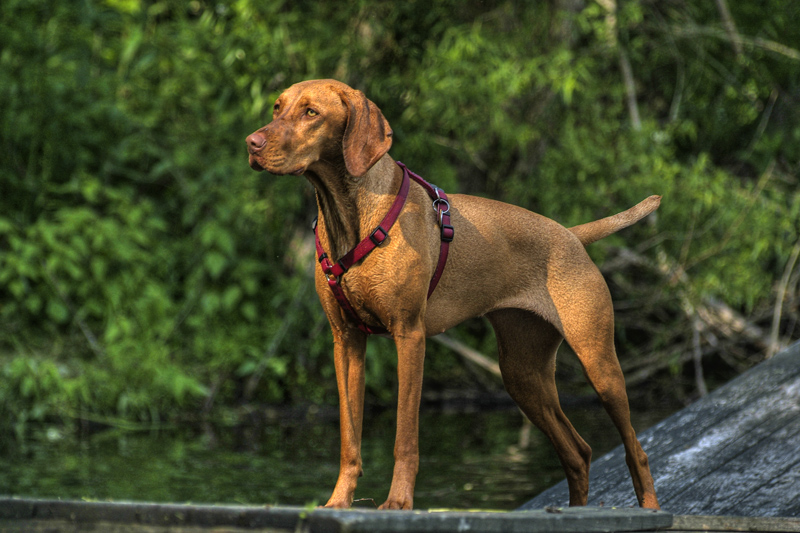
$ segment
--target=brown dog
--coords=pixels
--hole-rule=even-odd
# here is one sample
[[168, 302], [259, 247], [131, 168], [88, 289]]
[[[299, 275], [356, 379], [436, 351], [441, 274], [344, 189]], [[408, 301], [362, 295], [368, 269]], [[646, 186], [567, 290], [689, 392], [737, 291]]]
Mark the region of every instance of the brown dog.
[[[621, 214], [569, 229], [523, 208], [472, 196], [454, 194], [449, 198], [451, 223], [456, 230], [443, 276], [429, 299], [426, 294], [440, 254], [440, 230], [427, 191], [411, 182], [407, 200], [387, 239], [337, 280], [316, 268], [316, 289], [332, 329], [341, 421], [340, 474], [326, 507], [350, 507], [362, 467], [361, 450], [366, 335], [335, 298], [328, 282], [338, 282], [360, 321], [372, 328], [385, 328], [395, 341], [398, 357], [398, 399], [394, 473], [389, 495], [381, 509], [411, 509], [419, 462], [418, 421], [426, 337], [440, 333], [471, 317], [486, 316], [496, 331], [502, 375], [506, 389], [528, 418], [551, 439], [565, 471], [572, 505], [586, 505], [591, 451], [561, 410], [554, 380], [556, 349], [565, 338], [582, 363], [586, 375], [620, 433], [638, 501], [642, 507], [659, 508], [647, 458], [631, 426], [624, 379], [615, 353], [613, 307], [605, 281], [583, 247], [637, 221], [657, 208], [661, 197], [653, 196]], [[247, 137], [250, 167], [277, 175], [304, 175], [315, 187], [318, 206], [318, 236], [331, 261], [336, 261], [370, 235], [390, 209], [404, 179], [404, 172], [387, 153], [392, 143], [392, 130], [377, 106], [358, 91], [331, 79], [294, 84], [275, 101], [272, 122]]]

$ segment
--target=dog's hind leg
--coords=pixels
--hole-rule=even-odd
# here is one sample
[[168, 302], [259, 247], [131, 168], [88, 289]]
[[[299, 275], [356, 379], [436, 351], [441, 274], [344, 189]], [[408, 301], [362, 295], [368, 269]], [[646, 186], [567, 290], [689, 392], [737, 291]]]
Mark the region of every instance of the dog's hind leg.
[[500, 369], [506, 389], [523, 412], [550, 440], [554, 446], [565, 472], [569, 488], [570, 505], [585, 505], [588, 497], [589, 473], [591, 449], [576, 431], [561, 409], [555, 382], [555, 365], [556, 351], [562, 340], [561, 334], [549, 323], [532, 312], [518, 309], [500, 309], [486, 315], [495, 330], [498, 344]]
[[630, 412], [624, 377], [616, 353], [614, 343], [614, 321], [613, 308], [610, 295], [602, 277], [596, 269], [586, 270], [580, 279], [574, 281], [575, 290], [550, 291], [557, 309], [565, 337], [580, 361], [587, 379], [599, 396], [600, 400], [620, 434], [626, 453], [626, 462], [631, 475], [636, 495], [640, 506], [655, 509], [659, 507], [647, 456], [643, 450], [630, 421]]

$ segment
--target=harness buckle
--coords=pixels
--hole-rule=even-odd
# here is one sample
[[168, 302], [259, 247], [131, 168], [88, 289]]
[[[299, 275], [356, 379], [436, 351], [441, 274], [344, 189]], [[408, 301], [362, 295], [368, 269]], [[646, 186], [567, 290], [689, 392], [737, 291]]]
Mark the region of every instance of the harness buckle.
[[441, 241], [448, 243], [452, 242], [454, 238], [454, 226], [447, 224], [441, 224]]
[[384, 242], [388, 236], [388, 232], [379, 225], [370, 235], [369, 238], [376, 246], [380, 246]]
[[[335, 264], [331, 262], [327, 253], [323, 252], [319, 257], [318, 260], [322, 268], [324, 274], [329, 283], [336, 280], [338, 276], [347, 271], [347, 269], [344, 265], [341, 260]], [[336, 272], [337, 266], [341, 272], [339, 273]]]

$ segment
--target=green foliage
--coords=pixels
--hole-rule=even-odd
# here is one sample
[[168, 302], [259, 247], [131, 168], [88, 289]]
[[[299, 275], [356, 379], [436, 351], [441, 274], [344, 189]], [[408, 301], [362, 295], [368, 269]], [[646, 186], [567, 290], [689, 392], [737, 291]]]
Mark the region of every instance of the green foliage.
[[[247, 168], [244, 136], [264, 124], [273, 100], [289, 84], [308, 78], [335, 77], [365, 91], [381, 107], [396, 133], [392, 154], [449, 191], [488, 195], [528, 207], [570, 225], [612, 214], [654, 193], [665, 196], [656, 224], [642, 224], [589, 250], [600, 261], [624, 242], [641, 243], [640, 254], [665, 259], [687, 277], [685, 291], [697, 301], [713, 296], [745, 312], [771, 305], [773, 289], [798, 238], [797, 168], [800, 131], [797, 101], [800, 78], [798, 7], [784, 0], [771, 0], [765, 5], [731, 4], [744, 49], [737, 56], [712, 4], [691, 0], [667, 3], [624, 2], [611, 32], [607, 15], [597, 2], [573, 12], [557, 3], [487, 2], [353, 2], [346, 4], [243, 0], [233, 3], [120, 0], [48, 3], [8, 0], [0, 8], [0, 411], [14, 425], [50, 417], [116, 416], [147, 422], [243, 402], [335, 401], [330, 337], [311, 285], [312, 252], [308, 225], [315, 209], [313, 190], [301, 179], [254, 174]], [[391, 399], [395, 363], [391, 341], [370, 343], [368, 389], [373, 398]], [[629, 118], [619, 50], [630, 59], [642, 122], [638, 129]], [[681, 307], [663, 279], [655, 292], [666, 310]], [[492, 334], [482, 327], [463, 334], [488, 351]], [[448, 380], [448, 364], [431, 363], [432, 379]]]

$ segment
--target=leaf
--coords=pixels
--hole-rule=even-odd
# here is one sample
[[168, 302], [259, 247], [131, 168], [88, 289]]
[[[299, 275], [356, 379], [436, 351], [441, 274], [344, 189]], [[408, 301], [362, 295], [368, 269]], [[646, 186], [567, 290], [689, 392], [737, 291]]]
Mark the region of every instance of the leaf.
[[244, 318], [251, 322], [255, 322], [258, 317], [258, 311], [256, 305], [252, 302], [245, 302], [241, 307], [241, 312]]
[[212, 251], [205, 254], [204, 259], [204, 265], [211, 278], [215, 280], [219, 278], [227, 265], [228, 261], [226, 257], [220, 253], [215, 251]]
[[202, 296], [201, 301], [201, 305], [206, 314], [213, 314], [217, 312], [220, 308], [221, 300], [218, 294], [214, 292], [207, 292]]
[[58, 299], [52, 298], [48, 300], [46, 310], [48, 316], [56, 323], [63, 324], [69, 320], [69, 311], [62, 301]]
[[98, 256], [93, 256], [90, 261], [90, 267], [93, 276], [96, 281], [101, 282], [105, 282], [108, 268], [108, 263], [106, 259], [102, 257]]
[[223, 307], [227, 310], [232, 310], [240, 300], [242, 296], [242, 291], [240, 287], [236, 286], [231, 286], [223, 292], [222, 301]]

